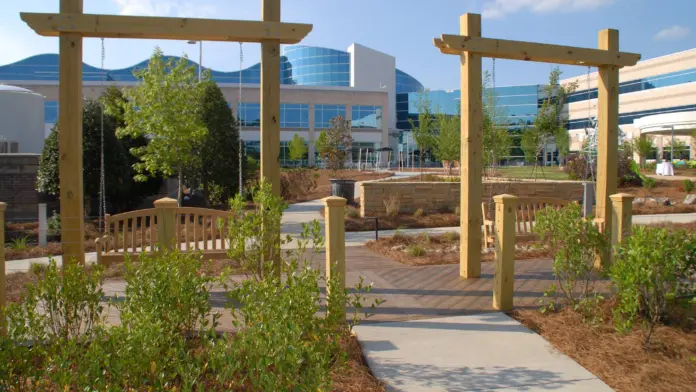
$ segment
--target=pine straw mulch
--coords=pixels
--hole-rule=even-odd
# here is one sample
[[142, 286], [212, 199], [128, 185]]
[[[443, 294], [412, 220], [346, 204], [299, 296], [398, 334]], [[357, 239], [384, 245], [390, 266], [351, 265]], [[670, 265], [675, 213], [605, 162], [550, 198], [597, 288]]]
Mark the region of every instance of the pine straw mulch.
[[339, 392], [383, 392], [386, 390], [384, 386], [371, 372], [363, 355], [361, 346], [357, 338], [352, 334], [341, 340], [341, 344], [348, 356], [346, 366], [332, 370], [331, 375], [333, 386], [332, 391]]
[[618, 392], [651, 391], [670, 392], [696, 391], [696, 334], [693, 323], [689, 326], [660, 326], [655, 332], [649, 348], [644, 350], [642, 331], [637, 327], [631, 332], [625, 335], [619, 334], [614, 327], [611, 310], [613, 305], [612, 301], [605, 301], [598, 310], [599, 320], [595, 325], [584, 320], [582, 315], [567, 308], [555, 313], [543, 314], [537, 310], [519, 310], [514, 313], [514, 317], [528, 327], [541, 335], [560, 351], [573, 359]]
[[[433, 236], [421, 235], [415, 236], [395, 235], [391, 237], [383, 237], [376, 241], [368, 241], [365, 246], [369, 249], [388, 258], [406, 265], [431, 265], [454, 264], [459, 263], [459, 235], [455, 232]], [[525, 260], [547, 258], [552, 258], [552, 252], [537, 243], [531, 242], [518, 242], [518, 248], [515, 253], [515, 260]], [[493, 250], [483, 250], [482, 255], [482, 261], [493, 261], [494, 255]], [[422, 255], [414, 255], [414, 249], [420, 249]]]

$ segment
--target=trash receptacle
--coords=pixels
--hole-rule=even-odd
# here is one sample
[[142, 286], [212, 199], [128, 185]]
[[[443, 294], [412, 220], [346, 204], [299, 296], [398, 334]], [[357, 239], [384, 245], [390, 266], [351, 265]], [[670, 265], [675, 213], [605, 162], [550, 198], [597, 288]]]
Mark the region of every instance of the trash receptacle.
[[354, 198], [355, 180], [337, 179], [330, 179], [331, 185], [331, 195], [341, 197], [346, 199], [349, 204], [354, 204]]

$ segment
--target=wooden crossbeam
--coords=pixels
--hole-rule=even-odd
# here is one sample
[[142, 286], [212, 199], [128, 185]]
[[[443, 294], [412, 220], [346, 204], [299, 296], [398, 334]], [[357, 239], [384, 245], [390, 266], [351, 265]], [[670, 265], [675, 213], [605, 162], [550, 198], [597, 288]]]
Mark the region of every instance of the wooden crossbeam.
[[585, 48], [517, 41], [455, 35], [443, 35], [439, 38], [434, 39], [434, 45], [439, 48], [442, 53], [447, 54], [460, 55], [464, 52], [477, 53], [484, 57], [573, 65], [590, 66], [615, 66], [619, 67], [635, 65], [640, 59], [640, 54]]
[[61, 33], [76, 33], [86, 37], [189, 40], [208, 41], [259, 42], [265, 40], [278, 40], [280, 44], [294, 44], [300, 42], [314, 27], [310, 24], [286, 23], [277, 22], [184, 18], [86, 14], [70, 13], [20, 13], [21, 18], [38, 34], [43, 36], [56, 37]]

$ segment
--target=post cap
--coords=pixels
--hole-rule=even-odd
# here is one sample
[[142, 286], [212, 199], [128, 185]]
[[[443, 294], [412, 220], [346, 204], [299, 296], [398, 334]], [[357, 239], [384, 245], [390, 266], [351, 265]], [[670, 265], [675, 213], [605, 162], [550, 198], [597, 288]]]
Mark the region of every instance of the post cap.
[[618, 202], [623, 201], [629, 202], [627, 201], [632, 201], [635, 197], [636, 196], [625, 193], [617, 193], [619, 194], [614, 194], [609, 196], [610, 200]]
[[3, 202], [0, 202], [0, 211], [5, 211], [7, 207], [7, 203]]
[[174, 208], [178, 206], [178, 204], [177, 200], [171, 198], [165, 197], [154, 201], [154, 204], [155, 208]]
[[347, 203], [347, 199], [335, 196], [330, 196], [323, 199], [322, 200], [326, 206], [331, 207], [338, 207], [345, 206]]
[[493, 199], [495, 203], [511, 203], [516, 202], [520, 199], [518, 197], [513, 195], [507, 194], [500, 194], [502, 195], [497, 195], [493, 196]]

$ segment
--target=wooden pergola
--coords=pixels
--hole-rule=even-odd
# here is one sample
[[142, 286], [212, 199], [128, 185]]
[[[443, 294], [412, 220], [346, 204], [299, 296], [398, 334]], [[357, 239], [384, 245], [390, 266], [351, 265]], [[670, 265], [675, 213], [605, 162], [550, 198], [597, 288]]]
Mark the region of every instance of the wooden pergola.
[[271, 183], [275, 194], [280, 195], [280, 165], [279, 161], [280, 143], [280, 44], [292, 44], [300, 42], [312, 29], [312, 24], [280, 23], [281, 5], [279, 0], [262, 0], [262, 21], [251, 21], [83, 14], [83, 0], [60, 0], [60, 12], [56, 14], [40, 13], [21, 13], [21, 18], [39, 35], [50, 37], [59, 37], [59, 113], [60, 132], [59, 141], [60, 201], [62, 232], [62, 248], [65, 259], [84, 263], [84, 217], [83, 184], [82, 127], [82, 38], [121, 38], [248, 42], [260, 42], [261, 48], [261, 176]]
[[609, 196], [615, 193], [617, 188], [618, 118], [618, 107], [619, 93], [618, 84], [619, 68], [636, 64], [640, 58], [639, 54], [619, 52], [619, 34], [617, 30], [606, 29], [599, 32], [599, 49], [584, 48], [486, 38], [481, 36], [481, 15], [467, 13], [460, 17], [460, 35], [444, 35], [434, 40], [434, 44], [443, 54], [460, 55], [461, 68], [461, 222], [460, 275], [465, 278], [478, 278], [481, 272], [482, 180], [483, 153], [482, 138], [483, 113], [482, 94], [482, 57], [599, 67], [598, 92], [598, 154], [596, 218], [603, 223], [606, 231], [612, 231], [612, 214]]

